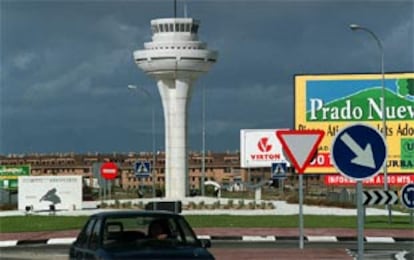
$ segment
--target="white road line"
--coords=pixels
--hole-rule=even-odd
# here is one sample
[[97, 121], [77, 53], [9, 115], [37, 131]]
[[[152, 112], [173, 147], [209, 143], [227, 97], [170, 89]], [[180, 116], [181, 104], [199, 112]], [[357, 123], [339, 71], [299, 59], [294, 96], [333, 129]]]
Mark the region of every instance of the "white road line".
[[0, 247], [5, 247], [16, 246], [18, 241], [19, 240], [7, 240], [5, 241], [0, 241]]
[[67, 244], [71, 244], [77, 239], [75, 238], [52, 238], [54, 239], [49, 239], [47, 242], [48, 245], [52, 245]]
[[211, 239], [211, 236], [207, 235], [198, 235], [197, 238], [200, 239]]
[[379, 243], [393, 243], [396, 241], [391, 237], [366, 237], [366, 241], [368, 242]]
[[307, 236], [308, 241], [311, 242], [336, 242], [338, 241], [336, 237], [337, 236]]
[[243, 236], [242, 239], [244, 241], [276, 241], [276, 240], [275, 236]]

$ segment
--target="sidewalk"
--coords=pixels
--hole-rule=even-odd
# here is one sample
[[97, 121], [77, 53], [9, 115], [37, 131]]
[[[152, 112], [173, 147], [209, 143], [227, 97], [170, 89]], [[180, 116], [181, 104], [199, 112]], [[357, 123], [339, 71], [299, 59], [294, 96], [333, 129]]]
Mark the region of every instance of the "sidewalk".
[[[197, 236], [214, 240], [268, 241], [289, 240], [299, 240], [299, 228], [194, 228]], [[0, 233], [0, 247], [5, 246], [11, 246], [24, 243], [69, 243], [74, 240], [80, 230], [69, 230], [67, 231], [30, 232], [14, 233]], [[183, 215], [214, 214], [237, 215], [294, 215], [298, 214], [298, 205], [294, 204], [289, 204], [284, 201], [274, 201], [275, 209], [269, 210], [186, 210], [182, 212]], [[316, 229], [306, 228], [304, 230], [305, 241], [314, 242], [322, 241], [327, 242], [355, 241], [357, 238], [357, 229], [337, 228], [320, 228]], [[414, 241], [414, 228], [409, 230], [393, 229], [383, 229], [379, 230], [365, 229], [364, 234], [366, 242], [392, 242], [404, 240], [405, 241]], [[308, 206], [304, 205], [304, 214], [315, 215], [356, 215], [356, 209], [346, 209], [331, 207]], [[84, 202], [84, 210], [64, 211], [57, 211], [56, 215], [74, 216], [85, 215], [90, 215], [98, 212], [112, 209], [96, 209], [96, 202]], [[366, 215], [386, 215], [389, 213], [385, 209], [367, 208]], [[20, 216], [25, 215], [24, 211], [1, 211], [0, 216]], [[192, 198], [192, 201], [196, 199], [206, 201], [210, 199], [209, 204], [217, 199], [206, 198]], [[407, 215], [400, 212], [393, 212], [393, 215]], [[49, 215], [48, 211], [35, 214], [44, 215]], [[226, 203], [226, 199], [221, 199], [222, 203]]]
[[[241, 241], [255, 241], [259, 242], [268, 241], [291, 240], [299, 240], [299, 232], [298, 228], [195, 228], [196, 235], [201, 238], [208, 238], [212, 240]], [[66, 231], [33, 232], [11, 233], [0, 233], [0, 246], [13, 246], [19, 244], [39, 243], [56, 244], [69, 244], [75, 239], [80, 230], [68, 230]], [[344, 228], [326, 228], [310, 229], [304, 228], [305, 241], [312, 242], [330, 242], [353, 241], [357, 240], [357, 230]], [[364, 231], [364, 234], [366, 242], [383, 242], [410, 241], [414, 242], [414, 230], [387, 229], [377, 230], [371, 230], [369, 229]]]

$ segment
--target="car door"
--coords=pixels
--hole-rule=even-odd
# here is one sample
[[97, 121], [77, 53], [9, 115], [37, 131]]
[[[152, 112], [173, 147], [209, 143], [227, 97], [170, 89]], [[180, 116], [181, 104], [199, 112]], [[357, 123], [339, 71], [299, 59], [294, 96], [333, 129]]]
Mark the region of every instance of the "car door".
[[94, 259], [94, 252], [93, 250], [89, 248], [90, 243], [93, 239], [92, 237], [95, 225], [97, 222], [97, 218], [95, 217], [91, 217], [80, 233], [78, 237], [73, 246], [73, 251], [71, 254], [74, 258], [78, 260], [89, 259]]

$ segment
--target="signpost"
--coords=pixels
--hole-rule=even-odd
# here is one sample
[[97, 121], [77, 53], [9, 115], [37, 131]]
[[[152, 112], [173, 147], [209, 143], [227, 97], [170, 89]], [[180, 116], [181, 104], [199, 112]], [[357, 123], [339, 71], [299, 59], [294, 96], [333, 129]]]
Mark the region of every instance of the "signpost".
[[112, 180], [116, 178], [118, 174], [118, 168], [116, 164], [112, 162], [106, 162], [102, 164], [100, 170], [102, 177], [107, 180]]
[[278, 181], [278, 184], [280, 192], [283, 193], [284, 181], [284, 180], [286, 177], [287, 170], [287, 166], [286, 162], [275, 162], [277, 163], [272, 163], [271, 172], [271, 179], [274, 181]]
[[386, 190], [388, 191], [382, 190], [371, 190], [367, 191], [363, 191], [362, 197], [363, 203], [363, 205], [386, 205], [397, 204], [399, 200], [398, 193], [398, 192], [391, 190]]
[[287, 167], [286, 163], [276, 162], [278, 163], [272, 163], [271, 178], [274, 179], [286, 178]]
[[145, 162], [137, 161], [134, 166], [134, 172], [136, 177], [139, 178], [145, 178], [150, 176], [151, 170], [151, 166], [149, 162]]
[[405, 185], [401, 190], [401, 203], [407, 207], [409, 209], [414, 210], [414, 183], [412, 183]]
[[387, 155], [387, 146], [383, 135], [376, 129], [370, 126], [362, 124], [354, 124], [340, 130], [333, 139], [331, 151], [333, 164], [340, 173], [346, 177], [357, 180], [357, 193], [358, 237], [358, 255], [357, 259], [363, 259], [364, 246], [363, 235], [364, 218], [363, 205], [363, 198], [362, 191], [363, 187], [362, 180], [373, 177], [379, 173], [385, 162]]
[[414, 183], [412, 183], [405, 185], [401, 190], [401, 195], [400, 199], [402, 204], [405, 205], [409, 210], [410, 208], [410, 223], [413, 224], [413, 220], [414, 204]]
[[300, 249], [304, 249], [304, 231], [303, 208], [303, 174], [306, 168], [309, 164], [313, 157], [317, 152], [317, 148], [321, 141], [324, 135], [324, 132], [320, 130], [280, 130], [276, 131], [276, 137], [280, 140], [283, 149], [287, 156], [298, 172], [299, 176], [299, 245]]
[[[107, 189], [108, 180], [111, 181], [115, 179], [118, 175], [118, 168], [116, 164], [112, 162], [106, 162], [102, 164], [100, 169], [101, 175], [105, 180], [105, 187], [104, 191], [106, 191]], [[110, 200], [111, 190], [111, 182], [109, 182], [109, 189], [108, 189], [109, 198]]]
[[[151, 166], [149, 162], [136, 161], [134, 165], [134, 169], [135, 177], [140, 179], [149, 177], [151, 173]], [[141, 180], [140, 181], [140, 190], [138, 191], [138, 195], [140, 198], [144, 196], [143, 184]], [[153, 184], [153, 188], [154, 190], [154, 186]]]

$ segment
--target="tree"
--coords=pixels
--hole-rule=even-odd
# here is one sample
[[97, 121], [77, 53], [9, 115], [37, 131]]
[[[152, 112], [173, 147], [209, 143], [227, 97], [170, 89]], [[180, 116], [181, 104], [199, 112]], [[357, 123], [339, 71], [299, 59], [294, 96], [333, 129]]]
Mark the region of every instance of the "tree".
[[397, 83], [398, 87], [398, 93], [403, 96], [409, 95], [414, 96], [414, 79], [399, 79]]

